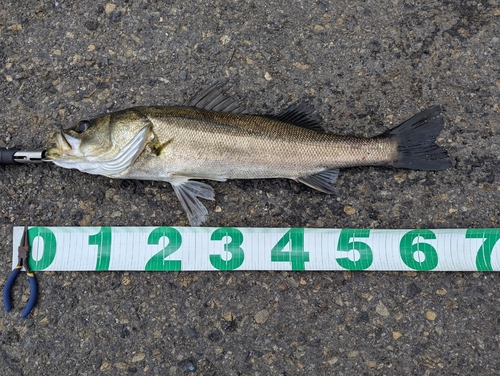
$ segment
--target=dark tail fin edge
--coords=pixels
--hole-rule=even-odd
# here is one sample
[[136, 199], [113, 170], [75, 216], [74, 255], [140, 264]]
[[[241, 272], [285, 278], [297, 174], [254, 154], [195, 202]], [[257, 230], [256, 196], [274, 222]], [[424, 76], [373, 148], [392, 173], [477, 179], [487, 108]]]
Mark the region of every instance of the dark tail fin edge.
[[439, 116], [442, 110], [437, 106], [433, 106], [423, 111], [404, 122], [395, 128], [385, 133], [384, 136], [389, 137], [397, 141], [398, 145], [398, 160], [388, 165], [394, 167], [421, 170], [443, 170], [451, 167], [451, 163], [445, 150], [435, 144], [435, 140], [441, 131], [443, 126], [443, 119]]

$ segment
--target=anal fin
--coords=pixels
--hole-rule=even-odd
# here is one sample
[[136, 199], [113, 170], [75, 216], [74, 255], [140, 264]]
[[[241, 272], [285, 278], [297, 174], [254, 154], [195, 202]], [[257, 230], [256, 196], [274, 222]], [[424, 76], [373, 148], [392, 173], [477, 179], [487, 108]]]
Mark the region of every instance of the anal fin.
[[199, 198], [210, 200], [214, 200], [215, 195], [213, 189], [210, 185], [196, 181], [192, 181], [185, 178], [178, 178], [171, 181], [170, 182], [180, 202], [188, 217], [189, 222], [191, 226], [198, 226], [205, 221], [208, 214], [206, 207], [200, 202]]
[[329, 169], [313, 175], [297, 178], [296, 180], [310, 187], [325, 193], [330, 194], [336, 194], [338, 193], [334, 186], [338, 177], [339, 173], [339, 169]]

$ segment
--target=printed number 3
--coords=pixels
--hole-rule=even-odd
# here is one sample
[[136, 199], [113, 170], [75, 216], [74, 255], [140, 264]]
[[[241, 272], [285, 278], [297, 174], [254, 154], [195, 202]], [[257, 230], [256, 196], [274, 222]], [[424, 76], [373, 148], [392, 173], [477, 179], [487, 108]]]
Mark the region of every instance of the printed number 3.
[[211, 240], [220, 241], [226, 236], [231, 238], [230, 242], [224, 245], [224, 251], [231, 253], [231, 259], [226, 261], [219, 255], [210, 255], [210, 263], [216, 268], [220, 270], [232, 270], [242, 266], [244, 259], [244, 250], [240, 247], [243, 242], [243, 234], [238, 230], [234, 228], [219, 228], [212, 233]]

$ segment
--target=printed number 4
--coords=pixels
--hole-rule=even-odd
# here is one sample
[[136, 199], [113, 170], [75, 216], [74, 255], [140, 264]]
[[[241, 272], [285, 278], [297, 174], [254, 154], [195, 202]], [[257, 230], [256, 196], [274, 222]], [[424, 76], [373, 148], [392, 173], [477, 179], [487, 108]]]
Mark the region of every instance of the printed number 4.
[[[271, 251], [271, 262], [289, 262], [292, 266], [292, 270], [305, 270], [305, 262], [309, 262], [309, 253], [304, 250], [304, 228], [295, 228], [289, 230], [278, 242]], [[286, 244], [290, 244], [290, 250], [285, 251]]]

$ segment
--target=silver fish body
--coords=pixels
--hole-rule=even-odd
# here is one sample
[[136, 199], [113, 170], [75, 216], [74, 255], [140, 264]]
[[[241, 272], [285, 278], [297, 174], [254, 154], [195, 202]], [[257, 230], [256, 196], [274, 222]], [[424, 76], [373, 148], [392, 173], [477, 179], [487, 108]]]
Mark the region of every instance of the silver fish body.
[[76, 127], [56, 134], [56, 147], [47, 150], [46, 158], [59, 166], [115, 178], [167, 181], [171, 184], [188, 216], [191, 225], [200, 225], [209, 213], [199, 199], [214, 199], [213, 189], [207, 184], [196, 181], [198, 179], [223, 181], [230, 179], [284, 178], [294, 179], [326, 193], [335, 193], [334, 184], [337, 178], [339, 168], [366, 165], [379, 165], [430, 170], [438, 170], [450, 167], [446, 152], [433, 143], [443, 124], [437, 107], [430, 108], [390, 131], [375, 138], [361, 138], [328, 134], [323, 131], [316, 119], [299, 107], [293, 107], [276, 116], [249, 115], [232, 100], [221, 93], [217, 87], [211, 87], [194, 99], [185, 107], [137, 107], [105, 115], [93, 120], [80, 122]]

